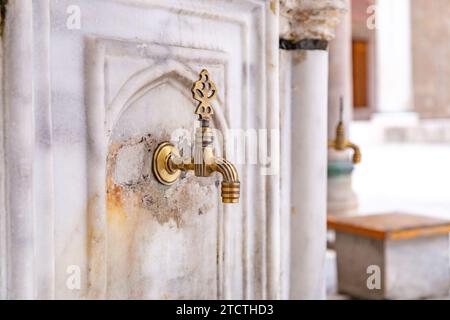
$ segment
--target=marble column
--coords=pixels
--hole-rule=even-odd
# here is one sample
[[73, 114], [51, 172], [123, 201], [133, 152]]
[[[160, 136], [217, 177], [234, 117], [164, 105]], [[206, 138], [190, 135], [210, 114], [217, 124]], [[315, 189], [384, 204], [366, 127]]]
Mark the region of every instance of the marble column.
[[[330, 43], [329, 50], [329, 78], [328, 82], [329, 86], [328, 95], [328, 140], [334, 140], [336, 136], [336, 127], [338, 124], [340, 116], [340, 100], [343, 99], [343, 119], [346, 130], [346, 136], [349, 137], [349, 129], [352, 118], [353, 93], [352, 84], [352, 60], [351, 53], [352, 31], [352, 21], [350, 9], [350, 0], [344, 0], [349, 10], [342, 18], [342, 22], [337, 26], [335, 39]], [[349, 215], [356, 214], [357, 210], [357, 199], [352, 187], [352, 173], [354, 168], [349, 151], [340, 152], [330, 149], [328, 151], [328, 171], [327, 204], [327, 213], [330, 215]]]
[[[290, 157], [290, 192], [291, 214], [289, 223], [290, 239], [290, 268], [289, 299], [325, 299], [326, 214], [327, 172], [327, 131], [328, 77], [328, 42], [334, 38], [334, 30], [346, 8], [346, 3], [342, 0], [283, 0], [280, 9], [280, 73], [282, 117], [286, 124], [290, 124], [290, 142], [289, 151], [284, 150], [283, 159], [288, 153]], [[289, 174], [284, 170], [282, 180]], [[281, 132], [284, 137], [287, 132]]]
[[32, 7], [30, 1], [11, 1], [8, 6], [5, 28], [2, 39], [3, 45], [3, 106], [4, 154], [6, 158], [3, 163], [5, 172], [4, 179], [5, 197], [4, 210], [2, 214], [2, 221], [5, 225], [3, 237], [4, 244], [1, 249], [1, 259], [5, 261], [2, 267], [6, 269], [2, 273], [1, 286], [5, 288], [2, 296], [13, 300], [33, 299], [35, 295], [35, 249], [34, 245], [35, 225], [35, 218], [33, 206], [33, 153], [35, 145], [34, 137], [33, 104], [33, 86], [29, 72], [32, 68], [31, 54], [32, 50]]

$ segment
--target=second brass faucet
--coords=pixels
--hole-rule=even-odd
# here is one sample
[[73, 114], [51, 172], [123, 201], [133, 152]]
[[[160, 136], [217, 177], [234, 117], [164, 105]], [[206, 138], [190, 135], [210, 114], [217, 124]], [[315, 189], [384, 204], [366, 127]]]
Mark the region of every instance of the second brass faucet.
[[180, 176], [181, 171], [188, 171], [193, 170], [196, 177], [208, 177], [217, 172], [221, 174], [223, 178], [221, 186], [221, 195], [223, 203], [239, 203], [240, 191], [240, 185], [239, 176], [235, 166], [224, 158], [216, 157], [213, 145], [214, 139], [212, 130], [210, 127], [211, 118], [214, 113], [212, 102], [217, 96], [217, 89], [214, 83], [210, 78], [208, 71], [204, 69], [200, 73], [200, 79], [193, 84], [192, 91], [193, 97], [198, 103], [195, 113], [199, 117], [200, 127], [196, 129], [193, 151], [193, 157], [187, 161], [182, 158], [179, 151], [173, 144], [166, 142], [159, 145], [154, 154], [153, 159], [153, 172], [157, 180], [161, 183], [166, 185], [170, 185], [176, 182]]
[[336, 135], [335, 140], [329, 141], [328, 146], [330, 149], [334, 149], [338, 151], [344, 151], [348, 149], [353, 149], [353, 156], [352, 160], [354, 164], [360, 164], [362, 156], [360, 148], [355, 144], [346, 139], [345, 133], [345, 129], [343, 119], [343, 114], [344, 108], [343, 99], [341, 96], [340, 103], [340, 117], [338, 125], [336, 129]]

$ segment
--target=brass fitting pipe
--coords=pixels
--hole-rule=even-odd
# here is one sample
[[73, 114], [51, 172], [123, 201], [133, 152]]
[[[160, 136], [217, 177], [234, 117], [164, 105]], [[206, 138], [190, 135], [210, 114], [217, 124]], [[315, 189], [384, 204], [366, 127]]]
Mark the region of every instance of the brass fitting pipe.
[[222, 175], [221, 193], [222, 203], [239, 203], [240, 193], [240, 185], [239, 176], [235, 165], [224, 159], [215, 156], [213, 144], [213, 133], [210, 127], [210, 117], [215, 113], [210, 101], [216, 97], [217, 90], [214, 83], [210, 80], [207, 70], [202, 70], [200, 74], [200, 80], [194, 83], [192, 90], [193, 98], [200, 103], [194, 113], [198, 115], [201, 126], [196, 130], [193, 157], [187, 161], [183, 160], [177, 148], [168, 142], [162, 142], [154, 152], [152, 169], [156, 179], [161, 183], [169, 186], [178, 180], [181, 171], [194, 171], [195, 176], [200, 177], [208, 177], [217, 172]]
[[345, 134], [345, 129], [343, 121], [343, 99], [341, 96], [340, 105], [340, 119], [338, 125], [336, 129], [336, 135], [335, 140], [329, 141], [328, 146], [329, 149], [333, 149], [339, 151], [344, 151], [348, 149], [353, 149], [353, 155], [352, 160], [354, 164], [359, 164], [362, 159], [362, 154], [360, 148], [355, 144], [347, 140]]
[[[205, 174], [198, 177], [206, 177], [211, 175], [216, 172], [222, 175], [221, 191], [222, 203], [239, 203], [240, 193], [240, 185], [239, 176], [236, 167], [231, 163], [225, 159], [214, 157], [211, 164], [205, 165]], [[194, 171], [196, 176], [198, 176], [195, 170], [194, 160], [192, 157], [191, 162], [187, 163], [183, 162], [182, 158], [174, 153], [171, 153], [162, 164], [165, 168], [168, 174], [177, 175], [179, 171]], [[175, 146], [167, 143], [163, 143], [158, 147], [157, 151], [164, 153], [163, 148], [175, 148]], [[163, 183], [167, 185], [172, 183], [163, 180]]]

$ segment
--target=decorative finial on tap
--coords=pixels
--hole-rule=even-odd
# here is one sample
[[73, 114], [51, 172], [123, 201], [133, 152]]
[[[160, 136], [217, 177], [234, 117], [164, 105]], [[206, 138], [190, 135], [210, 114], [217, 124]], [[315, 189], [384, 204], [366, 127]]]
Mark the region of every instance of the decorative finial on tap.
[[198, 101], [199, 103], [195, 111], [195, 114], [199, 115], [199, 120], [210, 120], [211, 116], [214, 114], [214, 110], [212, 106], [212, 100], [216, 99], [217, 91], [216, 85], [214, 83], [210, 78], [208, 71], [204, 68], [200, 73], [200, 79], [193, 84], [192, 91], [193, 96], [194, 100]]

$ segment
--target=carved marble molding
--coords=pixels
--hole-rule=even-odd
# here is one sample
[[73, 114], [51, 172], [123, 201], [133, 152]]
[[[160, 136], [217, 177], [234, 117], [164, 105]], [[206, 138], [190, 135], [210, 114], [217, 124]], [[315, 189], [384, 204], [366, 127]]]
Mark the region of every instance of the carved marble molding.
[[[131, 120], [135, 129], [138, 119], [152, 119], [155, 123], [142, 123], [146, 130], [170, 133], [177, 120], [191, 122], [192, 111], [180, 119], [175, 111], [162, 128], [162, 120], [168, 119], [167, 105], [159, 104], [163, 96], [181, 107], [184, 100], [191, 107], [190, 86], [201, 68], [205, 67], [212, 71], [222, 94], [217, 106], [230, 128], [279, 130], [278, 87], [278, 14], [276, 2], [248, 0], [235, 1], [171, 0], [105, 0], [37, 1], [9, 1], [0, 59], [2, 86], [0, 104], [0, 124], [5, 134], [0, 150], [0, 290], [0, 299], [69, 299], [104, 298], [133, 295], [145, 299], [159, 294], [165, 298], [189, 297], [194, 283], [201, 297], [206, 293], [209, 298], [232, 299], [278, 299], [281, 294], [281, 275], [287, 273], [281, 265], [280, 224], [279, 194], [280, 180], [278, 175], [264, 176], [254, 164], [242, 164], [240, 171], [244, 182], [241, 205], [219, 208], [207, 216], [205, 212], [192, 217], [209, 227], [191, 224], [180, 230], [161, 225], [154, 216], [146, 214], [147, 223], [110, 223], [108, 219], [115, 208], [108, 208], [108, 148], [121, 140], [112, 140], [110, 130], [120, 137], [127, 126], [120, 121]], [[96, 11], [95, 15], [84, 16], [82, 29], [68, 29], [64, 17], [68, 4], [78, 5], [83, 13]], [[210, 249], [201, 248], [201, 255], [186, 255], [186, 240], [184, 234], [197, 235], [202, 232], [202, 242]], [[148, 252], [159, 243], [177, 251], [178, 267], [166, 250], [154, 258]], [[126, 111], [147, 109], [153, 107], [152, 117], [127, 117]], [[67, 286], [71, 270], [80, 277], [79, 288]], [[145, 227], [143, 238], [135, 242], [140, 232], [126, 233], [130, 225]], [[213, 276], [207, 276], [198, 268], [199, 264]], [[205, 279], [203, 287], [192, 275]], [[205, 229], [210, 233], [212, 241], [206, 242]], [[192, 266], [192, 271], [183, 269], [183, 264]], [[175, 290], [161, 290], [166, 284]], [[136, 269], [127, 267], [131, 259]], [[139, 247], [129, 247], [130, 243], [139, 243]], [[207, 250], [210, 260], [204, 259]], [[222, 40], [216, 37], [222, 31]]]
[[344, 0], [280, 0], [280, 38], [294, 42], [297, 42], [306, 39], [315, 39], [329, 41], [335, 38], [335, 29], [342, 17], [348, 10], [348, 2]]

